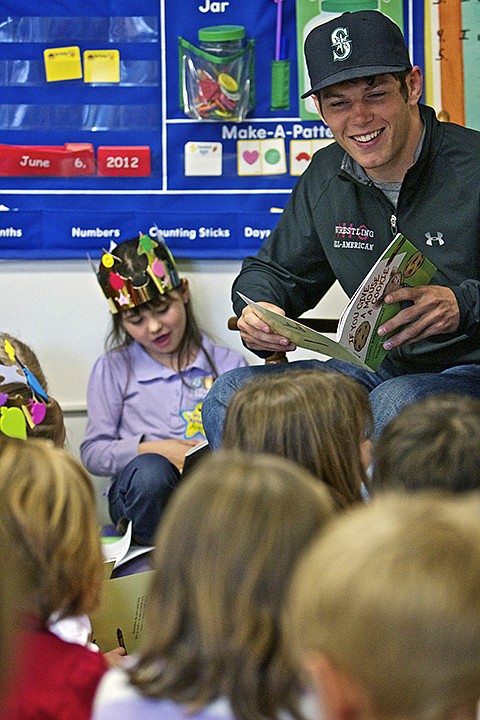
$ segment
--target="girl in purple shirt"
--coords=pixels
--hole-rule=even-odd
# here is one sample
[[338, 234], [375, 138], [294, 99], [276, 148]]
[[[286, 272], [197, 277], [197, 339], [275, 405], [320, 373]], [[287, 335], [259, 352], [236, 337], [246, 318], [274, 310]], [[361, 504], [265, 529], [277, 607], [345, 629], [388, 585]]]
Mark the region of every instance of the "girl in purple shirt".
[[163, 509], [170, 495], [179, 482], [186, 452], [204, 440], [201, 412], [202, 401], [217, 376], [227, 370], [247, 365], [245, 359], [237, 352], [215, 344], [199, 330], [191, 308], [188, 280], [179, 277], [174, 259], [164, 242], [142, 234], [139, 239], [126, 240], [103, 254], [97, 277], [110, 306], [113, 324], [107, 343], [107, 352], [96, 360], [89, 381], [87, 394], [88, 416], [86, 435], [80, 449], [83, 463], [92, 474], [113, 477], [108, 493], [109, 509], [112, 520], [123, 527], [131, 519], [135, 541], [151, 544]]

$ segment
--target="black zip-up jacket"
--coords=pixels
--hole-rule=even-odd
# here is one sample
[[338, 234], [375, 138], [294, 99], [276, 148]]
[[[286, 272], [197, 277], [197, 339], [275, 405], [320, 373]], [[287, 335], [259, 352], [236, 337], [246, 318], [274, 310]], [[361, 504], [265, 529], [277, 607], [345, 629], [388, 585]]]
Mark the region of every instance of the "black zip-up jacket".
[[318, 151], [295, 187], [280, 220], [255, 257], [247, 257], [233, 286], [232, 295], [235, 310], [239, 315], [245, 304], [236, 294], [237, 289], [254, 300], [271, 302], [284, 309], [288, 316], [295, 317], [316, 306], [336, 279], [350, 297], [392, 239], [395, 230], [401, 232], [439, 268], [430, 283], [451, 287], [460, 307], [460, 326], [456, 333], [433, 336], [425, 340], [390, 351], [390, 357], [403, 372], [437, 372], [453, 366], [480, 362], [480, 133], [451, 123], [439, 123], [432, 108], [420, 105], [420, 110], [425, 126], [425, 137], [419, 158], [407, 172], [401, 187], [396, 211], [383, 192], [367, 180], [363, 182], [345, 170], [349, 158], [336, 142]]

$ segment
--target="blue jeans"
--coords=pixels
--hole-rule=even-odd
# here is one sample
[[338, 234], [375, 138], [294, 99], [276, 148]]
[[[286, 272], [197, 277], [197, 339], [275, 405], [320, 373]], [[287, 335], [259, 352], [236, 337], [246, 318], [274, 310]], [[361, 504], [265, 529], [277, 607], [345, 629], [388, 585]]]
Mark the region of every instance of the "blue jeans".
[[404, 374], [387, 358], [376, 373], [367, 371], [355, 365], [334, 359], [325, 362], [318, 360], [303, 360], [282, 364], [245, 367], [231, 370], [218, 377], [203, 402], [202, 415], [204, 429], [210, 446], [214, 451], [220, 447], [227, 405], [235, 392], [248, 381], [256, 377], [260, 382], [263, 375], [274, 372], [283, 372], [293, 369], [314, 369], [322, 371], [336, 371], [346, 374], [362, 383], [368, 390], [373, 412], [375, 433], [377, 437], [385, 425], [405, 406], [429, 394], [450, 392], [480, 396], [480, 365], [466, 365], [449, 368], [439, 373], [426, 373]]
[[163, 511], [169, 498], [181, 480], [181, 475], [178, 469], [163, 456], [155, 453], [148, 453], [136, 457], [119, 473], [114, 478], [108, 493], [109, 510], [112, 520], [116, 523], [124, 517], [132, 521], [133, 527], [132, 531], [135, 540], [143, 544], [153, 544], [156, 530]]

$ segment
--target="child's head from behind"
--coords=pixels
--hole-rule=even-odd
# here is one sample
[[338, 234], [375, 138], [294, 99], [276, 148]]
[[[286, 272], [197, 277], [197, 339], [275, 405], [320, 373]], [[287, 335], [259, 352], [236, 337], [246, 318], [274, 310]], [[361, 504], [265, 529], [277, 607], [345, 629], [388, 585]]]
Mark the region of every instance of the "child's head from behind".
[[96, 516], [94, 492], [90, 478], [79, 462], [65, 451], [44, 440], [18, 440], [3, 437], [0, 441], [0, 523], [13, 540], [14, 559], [26, 583], [24, 597], [20, 600], [21, 609], [34, 615], [44, 624], [52, 613], [68, 616], [91, 611], [97, 603], [102, 575], [102, 560]]
[[[53, 397], [49, 396], [44, 400], [35, 395], [17, 361], [11, 358], [6, 348], [10, 345], [13, 350], [18, 361], [31, 372], [45, 393], [48, 393], [48, 386], [43, 370], [35, 353], [28, 345], [7, 333], [0, 333], [0, 396], [3, 410], [2, 415], [10, 412], [9, 408], [16, 408], [22, 411], [25, 435], [29, 438], [41, 438], [51, 440], [58, 446], [62, 447], [65, 441], [65, 429], [63, 413], [58, 403]], [[30, 414], [29, 420], [35, 419], [35, 413], [31, 414], [31, 406], [32, 400], [40, 400], [40, 404], [44, 404], [43, 419], [39, 422], [27, 422], [26, 417]]]
[[98, 277], [99, 283], [109, 303], [113, 322], [109, 340], [109, 349], [127, 345], [136, 339], [151, 355], [176, 354], [182, 359], [201, 344], [201, 336], [191, 306], [188, 281], [179, 277], [175, 261], [167, 246], [160, 240], [155, 240], [146, 234], [139, 237], [124, 241], [102, 256]]
[[479, 497], [446, 498], [434, 493], [387, 494], [339, 516], [306, 554], [295, 572], [284, 616], [286, 635], [299, 664], [306, 668], [323, 704], [325, 720], [339, 720], [339, 708], [343, 717], [436, 720], [458, 717], [475, 719], [480, 683], [480, 527], [478, 522], [480, 503]]
[[369, 462], [370, 436], [373, 424], [368, 395], [361, 385], [345, 375], [338, 373], [309, 370], [295, 370], [287, 372], [272, 373], [245, 385], [234, 395], [227, 409], [222, 445], [228, 449], [237, 448], [245, 452], [265, 452], [292, 459], [306, 468], [320, 480], [327, 484], [336, 504], [341, 508], [361, 500], [361, 484], [366, 481], [366, 468]]
[[480, 464], [480, 399], [456, 394], [440, 394], [426, 397], [404, 408], [384, 429], [375, 444], [372, 489], [404, 489], [411, 490], [434, 489], [455, 492], [464, 492], [480, 488], [479, 468]]
[[11, 344], [18, 358], [35, 376], [45, 391], [48, 392], [48, 386], [46, 378], [37, 356], [31, 347], [19, 339], [7, 333], [3, 332], [0, 335], [0, 364], [9, 366], [13, 363], [7, 351], [5, 341]]
[[228, 697], [238, 719], [274, 716], [280, 707], [292, 707], [294, 676], [280, 649], [279, 622], [285, 589], [295, 562], [305, 547], [330, 519], [333, 509], [329, 493], [302, 468], [280, 458], [219, 452], [202, 463], [176, 492], [159, 527], [155, 560], [155, 575], [148, 604], [146, 641], [134, 682], [148, 695], [168, 698], [200, 707], [221, 696]]

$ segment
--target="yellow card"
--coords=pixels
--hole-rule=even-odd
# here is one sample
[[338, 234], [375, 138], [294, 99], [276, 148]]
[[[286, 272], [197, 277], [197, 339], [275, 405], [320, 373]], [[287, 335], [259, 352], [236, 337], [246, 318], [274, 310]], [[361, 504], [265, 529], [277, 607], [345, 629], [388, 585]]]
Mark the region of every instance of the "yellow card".
[[80, 50], [78, 46], [71, 46], [69, 47], [51, 48], [44, 50], [44, 60], [47, 82], [51, 82], [64, 80], [79, 79], [82, 77], [82, 70], [80, 54]]
[[84, 51], [83, 55], [84, 67], [84, 82], [89, 83], [120, 83], [120, 54], [118, 50], [110, 49], [108, 50], [92, 50]]
[[125, 648], [128, 654], [136, 654], [142, 637], [147, 599], [154, 571], [145, 571], [113, 579], [104, 580], [100, 605], [90, 616], [94, 640], [102, 652], [107, 652], [121, 645]]

